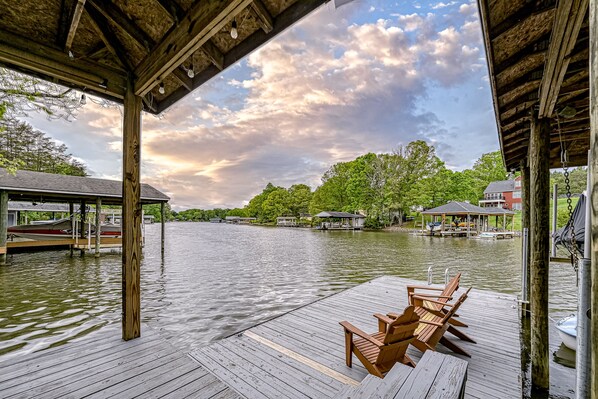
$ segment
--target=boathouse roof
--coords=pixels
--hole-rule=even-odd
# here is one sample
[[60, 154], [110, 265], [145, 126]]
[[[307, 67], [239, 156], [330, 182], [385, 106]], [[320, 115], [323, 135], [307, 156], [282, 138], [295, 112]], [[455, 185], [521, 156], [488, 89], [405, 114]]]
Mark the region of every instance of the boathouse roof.
[[550, 168], [562, 167], [560, 155], [561, 143], [568, 153], [570, 166], [586, 165], [590, 139], [589, 98], [589, 23], [587, 2], [544, 0], [539, 1], [517, 0], [478, 0], [500, 146], [507, 169], [519, 169], [528, 152], [532, 112], [537, 112], [540, 119], [549, 118], [551, 122], [550, 145]]
[[[173, 104], [277, 35], [328, 0], [235, 0], [219, 1], [89, 0], [85, 1], [61, 0], [27, 1], [0, 0], [0, 63], [10, 68], [122, 103], [129, 75], [135, 77], [135, 94], [143, 97], [144, 109], [152, 113], [160, 113]], [[230, 33], [235, 23], [238, 37]]]
[[328, 211], [324, 211], [326, 212], [321, 212], [314, 216], [321, 218], [365, 218], [365, 216], [359, 214], [355, 214], [344, 212]]
[[510, 192], [514, 191], [514, 180], [505, 180], [501, 181], [495, 181], [490, 183], [484, 191], [484, 194], [491, 193], [497, 193]]
[[462, 202], [452, 201], [448, 203], [438, 207], [427, 210], [421, 212], [422, 214], [435, 215], [440, 215], [444, 214], [453, 215], [481, 214], [488, 214], [487, 208], [483, 208], [472, 204], [467, 202]]
[[[9, 199], [13, 200], [39, 202], [69, 202], [77, 200], [88, 200], [93, 201], [101, 197], [103, 204], [122, 204], [122, 181], [86, 177], [52, 174], [20, 170], [13, 174], [0, 167], [0, 190], [6, 190], [9, 194]], [[148, 184], [141, 184], [141, 203], [146, 204], [167, 202], [169, 197]]]

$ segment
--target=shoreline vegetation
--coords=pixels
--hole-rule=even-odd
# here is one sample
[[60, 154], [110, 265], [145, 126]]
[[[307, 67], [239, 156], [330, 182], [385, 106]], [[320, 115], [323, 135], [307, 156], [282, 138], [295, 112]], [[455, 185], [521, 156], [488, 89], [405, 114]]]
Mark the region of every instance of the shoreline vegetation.
[[[255, 219], [255, 225], [275, 226], [277, 217], [295, 217], [315, 226], [318, 220], [308, 220], [311, 216], [323, 211], [339, 211], [366, 215], [364, 228], [368, 230], [392, 230], [409, 231], [415, 228], [413, 219], [419, 223], [421, 219], [419, 212], [453, 201], [467, 201], [477, 205], [490, 181], [514, 179], [518, 174], [507, 173], [500, 151], [483, 154], [474, 164], [472, 168], [454, 172], [436, 154], [435, 148], [424, 141], [418, 140], [397, 148], [393, 152], [380, 154], [368, 153], [351, 161], [335, 163], [321, 176], [321, 185], [314, 190], [306, 184], [295, 184], [288, 188], [277, 186], [269, 183], [242, 208], [188, 209], [177, 212], [166, 206], [166, 221], [180, 221], [207, 222], [211, 219], [225, 219], [228, 215]], [[587, 171], [584, 167], [570, 170], [571, 191], [575, 196], [585, 189]], [[563, 226], [568, 218], [566, 198], [558, 198], [558, 225]], [[565, 194], [564, 173], [558, 170], [551, 173], [551, 184], [559, 184], [559, 197]], [[157, 222], [161, 220], [159, 206], [144, 206], [145, 214], [153, 215]], [[515, 229], [521, 229], [521, 213], [516, 211]], [[498, 226], [494, 226], [496, 221], [491, 221], [491, 227], [502, 227], [499, 219]], [[578, 199], [573, 198], [573, 207]]]

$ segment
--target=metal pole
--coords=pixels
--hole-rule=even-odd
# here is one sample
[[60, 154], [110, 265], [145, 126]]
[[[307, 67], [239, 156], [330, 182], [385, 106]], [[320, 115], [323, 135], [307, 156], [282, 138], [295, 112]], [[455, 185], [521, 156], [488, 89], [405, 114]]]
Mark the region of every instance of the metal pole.
[[161, 221], [161, 253], [164, 253], [165, 239], [165, 204], [163, 201], [160, 205]]
[[558, 196], [558, 185], [554, 183], [553, 192], [553, 203], [552, 226], [552, 240], [551, 255], [553, 258], [556, 257], [556, 242], [554, 237], [554, 233], [555, 233], [557, 228], [557, 224], [558, 202], [557, 204]]
[[433, 271], [431, 265], [428, 269], [428, 285], [431, 285], [433, 282]]
[[470, 235], [470, 214], [467, 214], [467, 236], [469, 239]]
[[578, 263], [579, 282], [578, 287], [577, 335], [576, 366], [576, 399], [590, 398], [591, 374], [591, 354], [590, 349], [592, 346], [591, 328], [589, 316], [589, 312], [591, 305], [591, 234], [592, 230], [591, 215], [592, 210], [591, 189], [591, 158], [589, 153], [588, 158], [586, 207], [585, 222], [584, 251], [583, 258]]
[[529, 305], [528, 291], [529, 291], [527, 286], [528, 282], [528, 250], [529, 246], [528, 242], [529, 238], [529, 228], [523, 228], [522, 235], [522, 284], [521, 303], [522, 317], [528, 317], [529, 315], [528, 311]]
[[449, 274], [449, 268], [446, 268], [445, 271], [444, 275], [445, 279], [445, 286], [448, 285], [450, 275]]
[[101, 202], [102, 204], [101, 198], [97, 198], [96, 201], [96, 207], [95, 222], [96, 226], [95, 239], [95, 258], [100, 257], [100, 248], [101, 242], [100, 244], [101, 236]]

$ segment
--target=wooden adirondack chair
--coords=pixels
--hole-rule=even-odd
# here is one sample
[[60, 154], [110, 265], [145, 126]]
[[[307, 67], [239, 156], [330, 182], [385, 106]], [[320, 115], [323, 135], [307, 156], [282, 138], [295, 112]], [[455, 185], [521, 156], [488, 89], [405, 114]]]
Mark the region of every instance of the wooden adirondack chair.
[[408, 346], [415, 340], [414, 333], [419, 324], [419, 317], [415, 312], [415, 306], [408, 306], [403, 313], [394, 319], [378, 314], [373, 315], [379, 320], [379, 331], [369, 335], [346, 321], [339, 322], [345, 331], [346, 361], [347, 366], [352, 367], [352, 354], [354, 353], [369, 372], [381, 378], [398, 362], [415, 367], [415, 364], [406, 353]]
[[[427, 298], [426, 303], [426, 309], [419, 307], [416, 311], [421, 318], [427, 311], [428, 311], [442, 318], [448, 311], [445, 304], [452, 299], [454, 292], [458, 290], [460, 281], [461, 273], [458, 273], [446, 284], [445, 289], [427, 286], [407, 286], [408, 298], [409, 304], [413, 304], [412, 296], [417, 296], [423, 298]], [[459, 316], [455, 314], [448, 322], [454, 326], [467, 327], [467, 325], [459, 320], [455, 319]], [[441, 294], [428, 294], [416, 292], [416, 290], [441, 291]], [[456, 330], [453, 327], [452, 330]]]
[[[438, 316], [428, 311], [424, 316], [420, 318], [419, 325], [416, 331], [417, 337], [411, 344], [423, 352], [427, 350], [434, 350], [439, 342], [456, 353], [471, 357], [471, 355], [455, 343], [448, 340], [444, 335], [450, 326], [449, 321], [466, 299], [471, 288], [470, 288], [453, 304], [444, 303], [450, 308], [443, 317]], [[417, 296], [413, 296], [414, 303], [416, 307], [425, 307], [423, 299], [418, 299]], [[391, 318], [395, 315], [388, 314]]]

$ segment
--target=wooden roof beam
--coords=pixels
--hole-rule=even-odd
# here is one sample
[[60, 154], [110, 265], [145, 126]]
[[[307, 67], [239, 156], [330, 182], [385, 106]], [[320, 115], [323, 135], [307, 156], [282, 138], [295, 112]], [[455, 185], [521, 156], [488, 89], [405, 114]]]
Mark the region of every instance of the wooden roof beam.
[[570, 61], [570, 57], [575, 46], [584, 18], [588, 11], [589, 4], [589, 0], [572, 0], [568, 1], [559, 1], [556, 11], [554, 24], [553, 26], [544, 74], [542, 83], [540, 87], [538, 117], [543, 118], [550, 117], [553, 113], [566, 72]]
[[257, 18], [258, 22], [263, 30], [266, 34], [270, 33], [273, 29], [274, 25], [272, 17], [267, 9], [261, 0], [253, 0], [251, 4], [250, 3], [250, 8]]
[[70, 51], [75, 35], [85, 4], [85, 0], [77, 0], [73, 11], [64, 46], [65, 51]]
[[137, 78], [135, 89], [136, 95], [143, 95], [150, 91], [156, 84], [176, 68], [202, 46], [215, 34], [225, 27], [228, 22], [249, 5], [252, 0], [230, 0], [226, 1], [207, 1], [197, 2], [188, 12], [184, 19], [175, 27], [164, 38], [137, 67], [135, 71]]
[[4, 31], [0, 31], [0, 61], [9, 67], [13, 67], [39, 74], [83, 88], [87, 88], [91, 91], [97, 92], [116, 100], [123, 100], [126, 83], [126, 73], [94, 62], [80, 59], [72, 60], [63, 52]]
[[[263, 30], [258, 30], [246, 38], [240, 43], [225, 54], [224, 61], [224, 69], [229, 67], [250, 53], [261, 44], [267, 41], [269, 36], [278, 34], [286, 29], [294, 23], [330, 0], [311, 0], [309, 1], [297, 1], [276, 17], [274, 21], [274, 29], [270, 34], [266, 34]], [[193, 80], [194, 87], [198, 87], [221, 72], [216, 66], [210, 66], [195, 76]], [[158, 111], [162, 112], [182, 98], [186, 93], [184, 89], [179, 88], [164, 99], [159, 102]]]
[[154, 42], [154, 41], [147, 33], [140, 28], [126, 15], [111, 2], [94, 0], [89, 0], [87, 1], [109, 21], [116, 25], [149, 52]]
[[537, 1], [526, 1], [523, 6], [510, 15], [501, 22], [492, 27], [489, 35], [494, 38], [499, 36], [510, 29], [521, 21], [532, 15], [544, 12], [555, 7], [556, 0], [541, 0]]
[[208, 58], [221, 72], [224, 68], [224, 54], [220, 50], [213, 42], [212, 40], [208, 40], [202, 45], [201, 49]]
[[114, 56], [119, 63], [125, 67], [128, 71], [132, 71], [134, 67], [132, 63], [127, 56], [128, 52], [124, 48], [116, 36], [111, 29], [106, 18], [94, 7], [88, 2], [84, 9], [90, 17], [93, 27], [102, 41], [108, 49]]

